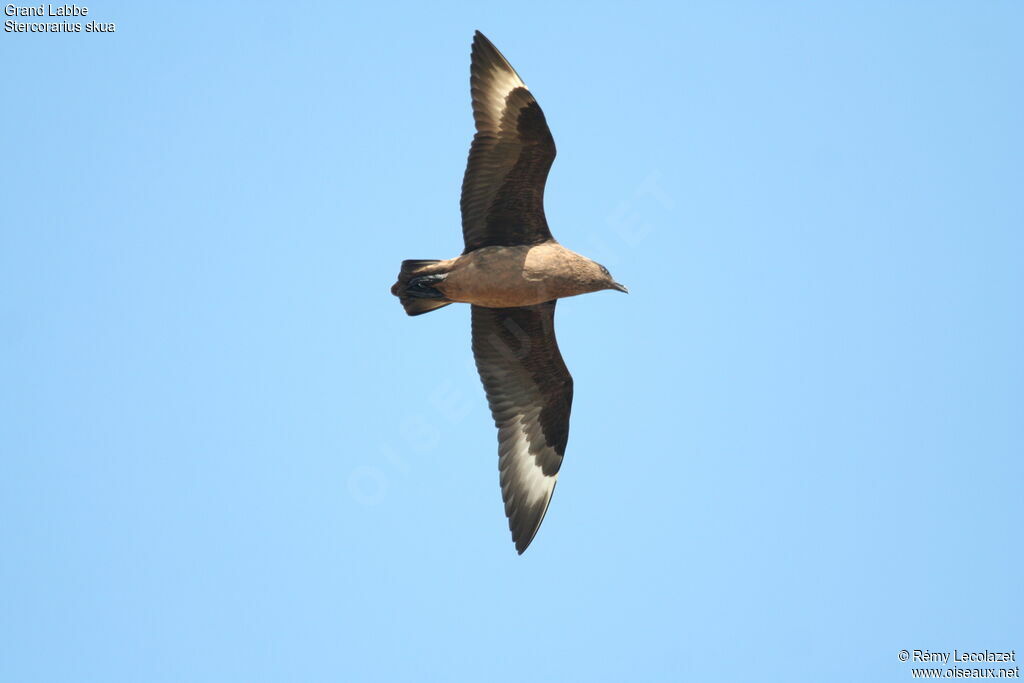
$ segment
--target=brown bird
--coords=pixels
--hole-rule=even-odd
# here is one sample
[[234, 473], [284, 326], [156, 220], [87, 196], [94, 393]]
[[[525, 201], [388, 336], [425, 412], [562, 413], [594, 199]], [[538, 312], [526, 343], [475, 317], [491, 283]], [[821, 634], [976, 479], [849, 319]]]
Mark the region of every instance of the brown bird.
[[548, 508], [566, 447], [574, 385], [557, 346], [553, 321], [556, 299], [607, 289], [627, 292], [626, 287], [614, 281], [605, 267], [560, 245], [550, 233], [542, 206], [546, 179], [557, 151], [541, 108], [511, 65], [480, 31], [475, 32], [471, 56], [471, 96], [476, 129], [462, 186], [461, 207], [465, 248], [461, 256], [447, 260], [404, 260], [396, 284], [391, 288], [409, 315], [420, 315], [459, 301], [471, 304], [473, 354], [498, 431], [500, 484], [509, 525], [517, 551], [522, 554], [532, 541]]

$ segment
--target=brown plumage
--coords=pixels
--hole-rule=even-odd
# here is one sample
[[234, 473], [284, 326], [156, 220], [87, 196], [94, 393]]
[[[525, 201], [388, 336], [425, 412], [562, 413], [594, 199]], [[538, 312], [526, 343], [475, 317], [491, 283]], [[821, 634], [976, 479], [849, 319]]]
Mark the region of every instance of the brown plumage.
[[607, 289], [626, 291], [602, 266], [560, 245], [550, 234], [543, 208], [544, 182], [557, 152], [541, 108], [509, 63], [481, 32], [476, 32], [472, 46], [471, 91], [476, 129], [463, 182], [461, 205], [465, 251], [453, 260], [405, 260], [392, 293], [399, 297], [408, 315], [420, 315], [458, 301], [472, 304], [472, 349], [498, 431], [500, 483], [509, 525], [518, 553], [522, 553], [534, 538], [549, 504], [566, 447], [572, 398], [572, 379], [559, 352], [553, 326], [556, 299]]

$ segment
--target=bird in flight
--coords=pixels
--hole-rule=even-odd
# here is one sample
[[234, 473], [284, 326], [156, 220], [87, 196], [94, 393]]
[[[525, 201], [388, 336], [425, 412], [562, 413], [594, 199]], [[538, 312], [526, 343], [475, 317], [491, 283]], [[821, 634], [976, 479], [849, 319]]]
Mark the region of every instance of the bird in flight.
[[508, 61], [480, 31], [475, 32], [471, 55], [471, 97], [476, 128], [462, 185], [461, 210], [465, 249], [460, 256], [446, 260], [404, 260], [392, 292], [412, 317], [458, 302], [471, 304], [472, 350], [498, 431], [500, 485], [513, 542], [521, 555], [535, 536], [547, 511], [567, 444], [574, 384], [558, 349], [553, 325], [556, 299], [608, 289], [627, 292], [603, 266], [560, 245], [550, 233], [543, 209], [544, 184], [557, 151], [540, 106]]

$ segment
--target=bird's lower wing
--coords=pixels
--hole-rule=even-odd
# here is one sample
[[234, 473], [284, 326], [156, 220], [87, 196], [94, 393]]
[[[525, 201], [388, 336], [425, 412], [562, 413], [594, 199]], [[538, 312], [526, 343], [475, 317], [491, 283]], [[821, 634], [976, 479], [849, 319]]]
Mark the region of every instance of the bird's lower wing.
[[559, 352], [553, 325], [555, 300], [534, 306], [510, 308], [488, 308], [472, 305], [472, 345], [477, 366], [498, 431], [500, 483], [512, 537], [520, 554], [529, 546], [543, 519], [552, 495], [567, 443], [573, 388], [573, 382]]

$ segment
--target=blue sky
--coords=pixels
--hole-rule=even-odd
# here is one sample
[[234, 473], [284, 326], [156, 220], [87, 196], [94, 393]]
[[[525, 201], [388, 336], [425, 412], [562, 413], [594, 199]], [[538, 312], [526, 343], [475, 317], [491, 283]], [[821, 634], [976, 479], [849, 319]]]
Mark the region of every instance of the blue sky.
[[[910, 681], [899, 649], [1024, 650], [1021, 534], [1024, 419], [1024, 231], [1021, 6], [1017, 3], [450, 3], [91, 3], [89, 17], [118, 23], [114, 35], [0, 34], [3, 75], [0, 259], [0, 586], [0, 681], [675, 681]], [[559, 148], [545, 200], [553, 232], [565, 245], [603, 262], [632, 294], [601, 293], [564, 301], [557, 310], [558, 339], [577, 386], [570, 440], [558, 490], [539, 535], [524, 557], [516, 556], [499, 502], [495, 431], [470, 356], [468, 310], [460, 306], [409, 319], [388, 291], [402, 258], [448, 258], [462, 250], [457, 199], [471, 132], [467, 60], [473, 29], [483, 30], [510, 59], [543, 106]]]

